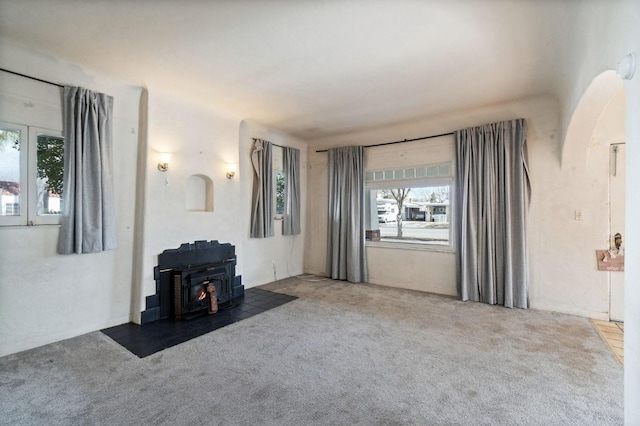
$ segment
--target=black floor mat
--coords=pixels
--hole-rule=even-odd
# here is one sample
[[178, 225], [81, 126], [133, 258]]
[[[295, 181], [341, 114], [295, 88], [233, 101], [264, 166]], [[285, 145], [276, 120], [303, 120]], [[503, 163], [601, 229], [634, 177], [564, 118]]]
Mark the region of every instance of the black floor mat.
[[101, 330], [105, 334], [134, 354], [141, 358], [148, 356], [165, 349], [187, 341], [207, 333], [266, 311], [296, 299], [297, 297], [273, 292], [257, 288], [245, 289], [245, 296], [234, 299], [234, 306], [220, 311], [212, 315], [205, 314], [188, 320], [165, 319], [142, 325], [130, 323], [116, 326]]

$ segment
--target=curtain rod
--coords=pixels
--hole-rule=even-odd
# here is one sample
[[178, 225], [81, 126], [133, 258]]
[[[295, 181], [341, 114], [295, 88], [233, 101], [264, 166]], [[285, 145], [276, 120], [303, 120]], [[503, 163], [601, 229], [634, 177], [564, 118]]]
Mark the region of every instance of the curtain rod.
[[[281, 148], [285, 148], [284, 146], [280, 145], [270, 142], [268, 143], [271, 143], [271, 145], [276, 146]], [[256, 138], [252, 138], [252, 139], [254, 142], [258, 140], [262, 140], [266, 142], [269, 142], [264, 140], [265, 139]]]
[[[377, 144], [365, 145], [362, 147], [367, 148], [388, 145], [404, 143], [415, 141], [428, 139], [440, 137], [444, 136], [453, 135], [455, 132], [445, 133], [441, 134], [422, 137], [418, 138], [410, 139], [406, 139], [397, 141], [381, 143]], [[321, 150], [316, 150], [316, 153], [324, 152], [328, 152], [328, 149]]]
[[0, 67], [0, 71], [2, 71], [15, 75], [34, 80], [40, 82], [56, 86], [64, 89], [64, 85], [63, 85], [34, 77], [23, 74], [5, 69]]

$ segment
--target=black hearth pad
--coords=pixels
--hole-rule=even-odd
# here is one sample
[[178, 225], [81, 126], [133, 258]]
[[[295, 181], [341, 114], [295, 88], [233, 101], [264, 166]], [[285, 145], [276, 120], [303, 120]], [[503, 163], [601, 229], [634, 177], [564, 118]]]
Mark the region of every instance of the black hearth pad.
[[234, 306], [212, 315], [205, 314], [189, 320], [180, 320], [168, 319], [160, 320], [143, 325], [128, 323], [100, 330], [106, 335], [139, 357], [143, 358], [165, 349], [187, 341], [207, 333], [242, 320], [297, 299], [297, 297], [256, 288], [245, 289], [245, 296], [234, 299]]

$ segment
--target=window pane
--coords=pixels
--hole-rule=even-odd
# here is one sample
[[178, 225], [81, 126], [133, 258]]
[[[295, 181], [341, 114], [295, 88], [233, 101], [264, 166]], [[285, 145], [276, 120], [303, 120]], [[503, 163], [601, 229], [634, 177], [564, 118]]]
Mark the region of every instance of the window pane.
[[64, 153], [64, 141], [62, 137], [55, 136], [51, 136], [39, 133], [37, 137], [37, 168], [36, 191], [36, 213], [38, 216], [45, 215], [60, 214], [62, 209], [63, 181]]
[[278, 216], [282, 216], [284, 212], [284, 201], [285, 181], [285, 177], [284, 172], [280, 171], [276, 171], [276, 215]]
[[386, 241], [442, 245], [450, 246], [450, 222], [451, 218], [450, 201], [450, 185], [438, 186], [372, 190], [371, 202], [376, 204], [381, 240]]
[[0, 128], [0, 216], [20, 216], [20, 196], [21, 186], [20, 177], [21, 173], [20, 166], [20, 131], [7, 128]]

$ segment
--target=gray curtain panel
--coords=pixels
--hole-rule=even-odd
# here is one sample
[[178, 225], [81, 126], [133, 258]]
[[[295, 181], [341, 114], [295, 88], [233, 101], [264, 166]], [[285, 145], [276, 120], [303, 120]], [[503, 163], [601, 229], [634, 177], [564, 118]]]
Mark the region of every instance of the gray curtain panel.
[[529, 308], [529, 283], [527, 237], [527, 217], [531, 190], [527, 163], [526, 126], [524, 118], [466, 129], [455, 132], [457, 155], [456, 204], [458, 267], [458, 288], [461, 299], [502, 305], [506, 307]]
[[64, 192], [64, 202], [59, 239], [58, 250], [59, 254], [86, 253], [94, 253], [117, 248], [112, 168], [112, 123], [113, 97], [78, 87], [64, 87], [64, 151], [65, 155], [63, 184]]
[[327, 256], [327, 276], [336, 279], [345, 280], [356, 283], [368, 281], [365, 246], [364, 165], [364, 151], [362, 146], [354, 146], [332, 149], [328, 150], [329, 160], [329, 198]]
[[250, 238], [264, 238], [274, 236], [274, 209], [273, 200], [274, 196], [272, 163], [273, 161], [272, 148], [272, 144], [267, 141], [256, 139], [251, 155], [251, 160], [254, 168], [253, 193]]
[[301, 233], [300, 220], [300, 150], [289, 147], [283, 147], [283, 165], [285, 177], [284, 211], [283, 218], [283, 235], [295, 235]]

